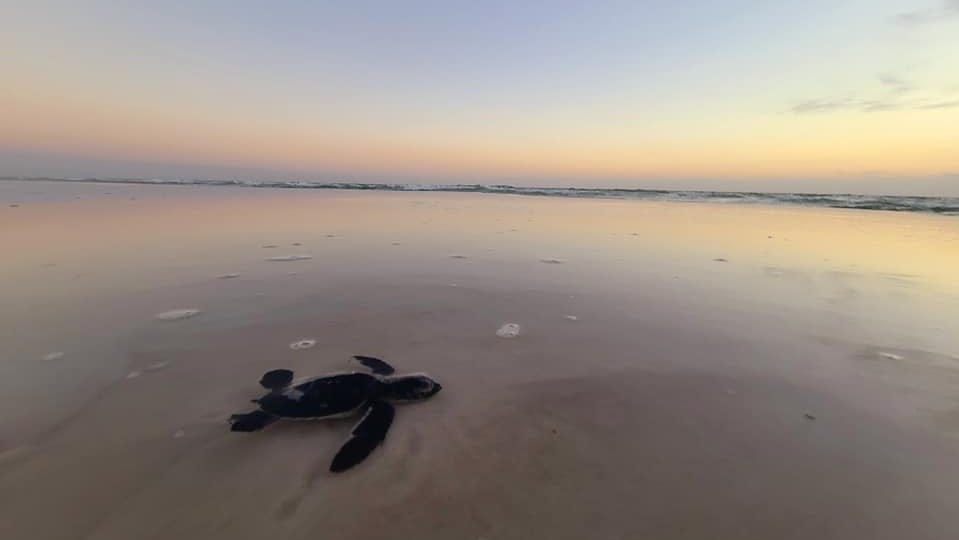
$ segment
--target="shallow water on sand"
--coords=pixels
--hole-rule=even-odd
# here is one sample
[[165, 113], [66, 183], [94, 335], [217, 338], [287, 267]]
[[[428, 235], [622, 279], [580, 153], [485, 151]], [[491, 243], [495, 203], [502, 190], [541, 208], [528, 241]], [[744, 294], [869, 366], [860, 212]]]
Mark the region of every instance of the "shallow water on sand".
[[[372, 538], [388, 535], [427, 538], [948, 538], [959, 526], [959, 337], [959, 219], [938, 216], [627, 201], [532, 199], [477, 194], [312, 192], [161, 186], [75, 186], [66, 198], [56, 184], [0, 182], [0, 203], [28, 190], [17, 209], [0, 204], [0, 244], [7, 253], [0, 274], [0, 537], [40, 539], [213, 538]], [[326, 472], [330, 461], [351, 428], [351, 421], [279, 423], [256, 435], [232, 434], [225, 421], [231, 413], [247, 411], [263, 371], [286, 366], [302, 377], [345, 369], [354, 353], [383, 357], [402, 371], [426, 371], [443, 383], [444, 390], [428, 402], [401, 406], [385, 444], [358, 468], [338, 476]], [[292, 246], [310, 258], [281, 264], [266, 259], [263, 245]], [[496, 333], [509, 323], [521, 330], [507, 340]], [[160, 316], [173, 310], [198, 310], [192, 317]]]

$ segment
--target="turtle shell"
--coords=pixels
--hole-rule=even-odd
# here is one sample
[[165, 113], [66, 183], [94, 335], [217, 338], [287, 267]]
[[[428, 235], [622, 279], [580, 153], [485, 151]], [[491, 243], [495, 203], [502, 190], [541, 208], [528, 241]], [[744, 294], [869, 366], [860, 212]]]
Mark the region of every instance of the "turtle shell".
[[258, 400], [261, 409], [277, 416], [287, 418], [319, 418], [349, 414], [379, 395], [382, 384], [374, 375], [363, 373], [350, 373], [319, 377], [281, 391], [268, 394]]

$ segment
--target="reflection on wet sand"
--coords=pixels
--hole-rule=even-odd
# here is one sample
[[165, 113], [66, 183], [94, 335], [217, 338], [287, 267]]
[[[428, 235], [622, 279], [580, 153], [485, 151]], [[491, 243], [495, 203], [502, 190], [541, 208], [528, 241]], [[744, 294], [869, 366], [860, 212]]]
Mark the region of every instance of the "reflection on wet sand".
[[[946, 217], [823, 210], [449, 194], [310, 192], [147, 186], [108, 199], [93, 188], [82, 200], [37, 201], [0, 214], [0, 240], [11, 255], [0, 270], [0, 535], [4, 538], [370, 538], [384, 535], [429, 538], [946, 538], [959, 527], [956, 461], [959, 456], [959, 331], [958, 327], [959, 221]], [[353, 354], [388, 357], [397, 368], [422, 370], [443, 380], [444, 391], [428, 402], [400, 410], [384, 445], [359, 467], [339, 477], [326, 472], [330, 460], [354, 422], [279, 423], [254, 436], [231, 436], [225, 419], [248, 403], [263, 371], [283, 367], [305, 376], [349, 369]], [[264, 259], [266, 244], [277, 257], [309, 252], [313, 258], [281, 264]]]

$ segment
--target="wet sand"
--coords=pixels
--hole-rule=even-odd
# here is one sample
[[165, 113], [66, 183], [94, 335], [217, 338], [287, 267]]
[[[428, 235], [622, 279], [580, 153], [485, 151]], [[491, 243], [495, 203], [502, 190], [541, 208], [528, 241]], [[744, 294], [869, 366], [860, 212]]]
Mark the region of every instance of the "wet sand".
[[[32, 539], [303, 538], [705, 538], [953, 538], [959, 522], [959, 280], [959, 221], [950, 217], [754, 206], [522, 198], [491, 195], [335, 192], [166, 186], [70, 185], [0, 181], [0, 437], [0, 537]], [[385, 444], [357, 469], [335, 476], [326, 469], [353, 422], [279, 423], [256, 435], [230, 434], [225, 418], [247, 409], [262, 371], [285, 366], [303, 376], [347, 369], [352, 354], [380, 355], [402, 371], [426, 371], [443, 383], [444, 391], [428, 402], [401, 406]], [[515, 337], [496, 335], [509, 322], [520, 326]]]

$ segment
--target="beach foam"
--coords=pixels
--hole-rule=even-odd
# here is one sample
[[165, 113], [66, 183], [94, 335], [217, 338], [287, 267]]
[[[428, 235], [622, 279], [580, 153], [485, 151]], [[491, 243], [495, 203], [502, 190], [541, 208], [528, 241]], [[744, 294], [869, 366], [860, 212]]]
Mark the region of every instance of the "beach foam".
[[289, 345], [289, 348], [295, 350], [302, 350], [311, 348], [316, 345], [316, 339], [303, 339], [298, 341], [294, 342]]
[[301, 254], [292, 255], [278, 256], [270, 257], [265, 260], [275, 262], [285, 262], [296, 261], [309, 260], [313, 258], [312, 255]]
[[193, 317], [201, 313], [200, 309], [190, 308], [188, 309], [180, 309], [172, 310], [156, 314], [155, 318], [160, 320], [169, 321], [174, 321]]
[[517, 337], [521, 333], [521, 328], [519, 324], [515, 323], [505, 323], [496, 331], [496, 335], [499, 337], [508, 339]]

